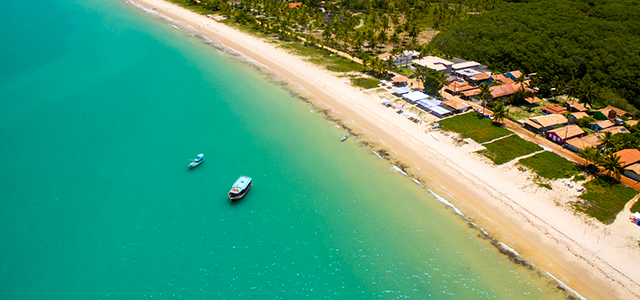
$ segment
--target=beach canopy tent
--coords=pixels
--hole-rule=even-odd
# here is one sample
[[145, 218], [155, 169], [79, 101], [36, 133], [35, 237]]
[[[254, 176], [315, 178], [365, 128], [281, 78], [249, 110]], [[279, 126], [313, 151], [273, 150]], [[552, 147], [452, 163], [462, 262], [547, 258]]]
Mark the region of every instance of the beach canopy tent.
[[430, 109], [435, 106], [437, 106], [441, 104], [441, 101], [434, 98], [426, 98], [428, 99], [424, 99], [417, 101], [417, 104], [421, 106], [425, 109]]
[[425, 99], [430, 98], [430, 96], [426, 94], [419, 91], [415, 91], [415, 92], [408, 93], [403, 95], [404, 96], [402, 97], [411, 102], [417, 102], [417, 101]]
[[453, 113], [453, 111], [445, 107], [441, 106], [437, 105], [439, 106], [434, 106], [430, 108], [429, 109], [431, 113], [438, 117], [442, 118]]
[[406, 94], [411, 92], [411, 89], [404, 87], [400, 87], [398, 88], [393, 88], [392, 91], [393, 92], [401, 95]]
[[379, 100], [381, 100], [383, 105], [387, 106], [392, 104], [394, 102], [391, 100], [386, 99], [388, 98], [382, 98]]

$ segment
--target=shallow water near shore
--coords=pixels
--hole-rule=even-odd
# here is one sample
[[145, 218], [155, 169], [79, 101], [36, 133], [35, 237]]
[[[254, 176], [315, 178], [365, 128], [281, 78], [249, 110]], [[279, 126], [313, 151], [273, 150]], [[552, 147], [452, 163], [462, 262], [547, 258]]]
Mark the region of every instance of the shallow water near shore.
[[[218, 50], [186, 28], [177, 29], [169, 22], [123, 1], [42, 1], [35, 3], [7, 3], [0, 22], [5, 47], [0, 49], [0, 97], [3, 107], [1, 111], [0, 182], [0, 299], [141, 299], [150, 297], [197, 299], [364, 299], [374, 298], [493, 299], [563, 299], [568, 296], [550, 279], [511, 261], [449, 207], [352, 137], [340, 143], [343, 131], [274, 80], [240, 58]], [[229, 204], [226, 192], [240, 174], [253, 177], [253, 188], [241, 202]], [[188, 171], [187, 163], [199, 153], [205, 153], [205, 163]]]

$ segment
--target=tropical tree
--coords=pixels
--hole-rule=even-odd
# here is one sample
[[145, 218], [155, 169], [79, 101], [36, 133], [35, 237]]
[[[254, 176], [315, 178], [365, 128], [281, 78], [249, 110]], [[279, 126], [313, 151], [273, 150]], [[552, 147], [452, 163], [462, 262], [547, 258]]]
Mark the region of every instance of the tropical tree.
[[493, 85], [486, 83], [484, 83], [479, 86], [480, 92], [480, 98], [482, 99], [483, 115], [486, 104], [487, 100], [489, 100], [493, 99], [493, 95], [491, 93], [490, 87]]
[[516, 96], [516, 103], [519, 103], [520, 100], [524, 98], [525, 90], [526, 86], [527, 86], [526, 82], [526, 78], [523, 73], [518, 77], [514, 79], [515, 83], [519, 84], [519, 88], [518, 92]]
[[389, 42], [397, 46], [400, 42], [400, 38], [398, 34], [398, 32], [394, 32], [391, 37], [390, 36]]
[[624, 170], [620, 161], [620, 156], [615, 154], [611, 153], [602, 158], [602, 161], [600, 165], [608, 174], [610, 176], [614, 178], [619, 180]]
[[598, 165], [601, 161], [602, 157], [600, 151], [597, 147], [589, 146], [584, 148], [583, 148], [581, 152], [577, 153], [579, 154], [577, 155], [586, 160], [584, 166], [587, 167], [590, 163]]
[[444, 73], [425, 67], [418, 67], [416, 70], [417, 74], [417, 78], [422, 82], [425, 92], [429, 94], [438, 94], [439, 90], [446, 84], [446, 76]]
[[613, 138], [613, 134], [610, 132], [604, 132], [604, 134], [601, 140], [600, 141], [600, 146], [602, 146], [605, 150], [610, 149], [615, 147], [615, 142]]
[[502, 122], [508, 115], [508, 107], [507, 107], [501, 103], [499, 103], [494, 107], [493, 114], [494, 119], [493, 121], [497, 123], [502, 123]]

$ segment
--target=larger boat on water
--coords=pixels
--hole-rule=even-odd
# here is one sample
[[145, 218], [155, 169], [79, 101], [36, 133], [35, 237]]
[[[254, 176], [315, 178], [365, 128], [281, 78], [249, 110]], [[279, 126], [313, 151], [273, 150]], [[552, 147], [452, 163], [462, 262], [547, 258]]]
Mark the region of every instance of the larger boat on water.
[[228, 194], [229, 197], [231, 201], [236, 201], [241, 199], [244, 197], [251, 187], [252, 183], [252, 178], [251, 178], [247, 176], [240, 176], [235, 182], [232, 187]]
[[200, 165], [204, 160], [204, 154], [200, 153], [202, 154], [198, 154], [196, 158], [192, 160], [192, 162], [188, 165], [189, 169], [192, 169]]

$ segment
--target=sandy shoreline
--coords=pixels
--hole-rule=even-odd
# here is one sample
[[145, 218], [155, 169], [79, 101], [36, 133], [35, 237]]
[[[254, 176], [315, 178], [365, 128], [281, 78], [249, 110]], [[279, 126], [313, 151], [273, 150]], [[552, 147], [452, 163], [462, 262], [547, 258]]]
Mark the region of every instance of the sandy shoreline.
[[284, 79], [294, 91], [307, 98], [317, 106], [328, 111], [329, 115], [358, 135], [375, 150], [385, 150], [391, 155], [390, 160], [399, 164], [413, 177], [429, 184], [428, 188], [445, 197], [463, 211], [468, 218], [516, 251], [525, 259], [550, 274], [587, 299], [625, 299], [640, 298], [640, 249], [637, 244], [640, 239], [640, 228], [627, 221], [627, 214], [623, 213], [613, 225], [605, 226], [592, 221], [590, 225], [561, 206], [572, 193], [560, 185], [552, 191], [542, 190], [527, 180], [527, 174], [520, 172], [509, 163], [504, 166], [494, 166], [486, 163], [473, 152], [483, 147], [472, 142], [461, 147], [455, 146], [450, 138], [439, 134], [439, 141], [424, 133], [424, 126], [410, 122], [404, 117], [381, 105], [379, 99], [349, 85], [346, 79], [340, 78], [269, 44], [210, 19], [161, 0], [135, 0], [134, 2], [168, 17], [190, 25], [211, 39], [239, 52], [256, 61]]

